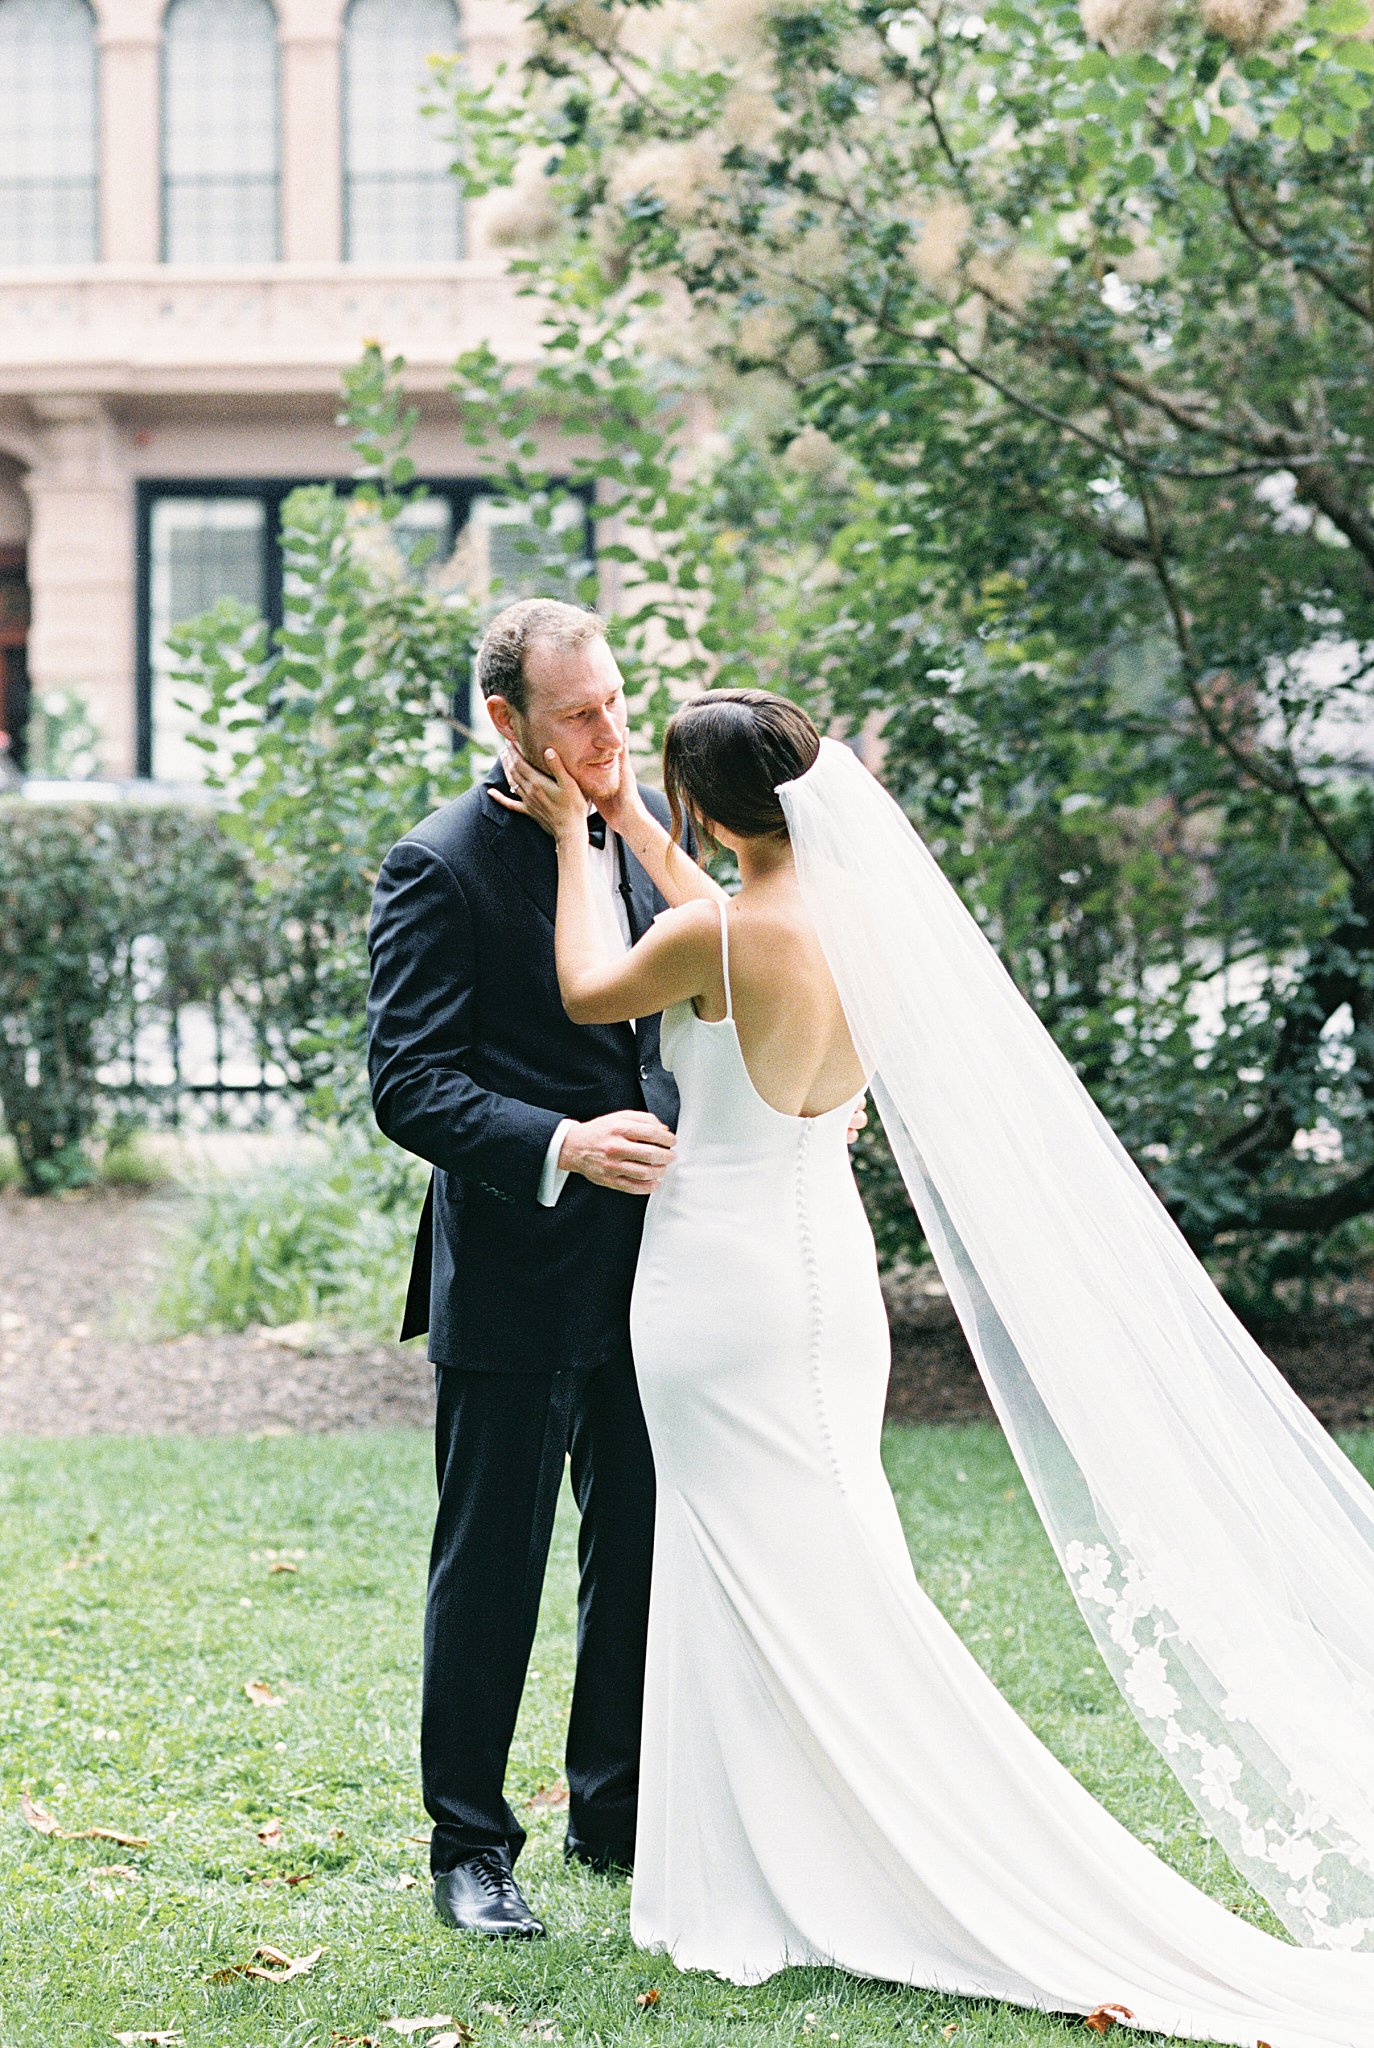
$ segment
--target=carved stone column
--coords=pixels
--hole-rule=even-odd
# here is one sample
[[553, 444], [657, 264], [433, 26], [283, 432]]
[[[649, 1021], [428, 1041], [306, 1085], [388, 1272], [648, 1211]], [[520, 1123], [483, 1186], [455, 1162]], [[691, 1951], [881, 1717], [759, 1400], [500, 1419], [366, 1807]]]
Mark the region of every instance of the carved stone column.
[[31, 402], [41, 429], [40, 452], [26, 478], [31, 520], [27, 567], [33, 609], [27, 653], [33, 694], [54, 688], [79, 691], [102, 735], [103, 771], [126, 776], [135, 772], [134, 621], [135, 588], [134, 502], [121, 433], [98, 398], [50, 395]]
[[290, 0], [280, 8], [283, 256], [287, 262], [314, 263], [339, 261], [342, 253], [341, 0]]
[[159, 260], [161, 247], [160, 23], [157, 9], [143, 0], [125, 0], [102, 10], [100, 27], [101, 251], [103, 260], [112, 263], [151, 263]]

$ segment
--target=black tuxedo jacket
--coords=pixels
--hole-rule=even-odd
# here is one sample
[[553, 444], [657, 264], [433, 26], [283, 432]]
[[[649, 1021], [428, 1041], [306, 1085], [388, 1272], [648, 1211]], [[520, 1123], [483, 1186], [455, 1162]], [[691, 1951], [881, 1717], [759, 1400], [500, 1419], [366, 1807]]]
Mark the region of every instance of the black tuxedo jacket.
[[[435, 1167], [419, 1225], [401, 1338], [429, 1331], [429, 1358], [442, 1366], [542, 1372], [629, 1360], [628, 1310], [646, 1199], [601, 1188], [573, 1173], [552, 1208], [538, 1204], [537, 1189], [553, 1131], [564, 1116], [584, 1121], [615, 1110], [647, 1109], [675, 1128], [678, 1091], [659, 1061], [658, 1016], [620, 1025], [580, 1026], [569, 1021], [560, 999], [555, 968], [556, 851], [552, 838], [533, 820], [504, 811], [488, 792], [509, 787], [500, 771], [420, 823], [390, 850], [376, 882], [370, 923], [369, 1066], [375, 1120], [386, 1135]], [[636, 939], [665, 904], [646, 873], [620, 841], [622, 888]], [[666, 801], [648, 790], [644, 800], [667, 823]]]

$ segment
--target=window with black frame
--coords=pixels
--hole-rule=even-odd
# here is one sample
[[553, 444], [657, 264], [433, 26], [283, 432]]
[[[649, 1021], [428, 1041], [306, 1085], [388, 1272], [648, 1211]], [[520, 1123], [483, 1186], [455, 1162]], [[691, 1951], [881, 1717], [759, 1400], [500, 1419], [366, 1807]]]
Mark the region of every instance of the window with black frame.
[[344, 252], [349, 261], [401, 264], [458, 258], [464, 253], [461, 195], [449, 168], [451, 153], [441, 126], [422, 110], [430, 79], [429, 56], [451, 54], [460, 46], [461, 30], [458, 10], [451, 0], [351, 0], [344, 22]]
[[269, 0], [171, 0], [163, 25], [163, 257], [167, 262], [208, 265], [272, 262], [279, 256], [279, 71], [276, 14]]
[[93, 263], [98, 258], [98, 100], [95, 16], [85, 0], [0, 0], [0, 268]]
[[[178, 701], [186, 694], [175, 678], [166, 642], [174, 629], [226, 598], [238, 600], [276, 626], [291, 595], [284, 585], [281, 545], [282, 506], [303, 479], [150, 482], [138, 489], [138, 773], [169, 783], [201, 783], [207, 756], [189, 738], [197, 719]], [[392, 531], [401, 558], [436, 591], [462, 591], [489, 608], [532, 594], [574, 597], [592, 547], [587, 508], [579, 497], [559, 503], [542, 529], [520, 508], [503, 504], [473, 479], [428, 479]], [[455, 709], [460, 720], [480, 732], [486, 729], [485, 711], [464, 685]]]

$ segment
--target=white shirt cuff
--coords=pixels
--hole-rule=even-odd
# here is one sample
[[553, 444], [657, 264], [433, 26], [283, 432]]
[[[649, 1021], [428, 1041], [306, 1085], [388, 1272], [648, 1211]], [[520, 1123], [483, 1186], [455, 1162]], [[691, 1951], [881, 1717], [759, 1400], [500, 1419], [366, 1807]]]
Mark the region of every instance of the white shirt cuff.
[[543, 1166], [537, 1193], [538, 1204], [551, 1207], [556, 1204], [570, 1170], [559, 1166], [558, 1161], [564, 1136], [573, 1125], [574, 1119], [563, 1119], [553, 1133]]

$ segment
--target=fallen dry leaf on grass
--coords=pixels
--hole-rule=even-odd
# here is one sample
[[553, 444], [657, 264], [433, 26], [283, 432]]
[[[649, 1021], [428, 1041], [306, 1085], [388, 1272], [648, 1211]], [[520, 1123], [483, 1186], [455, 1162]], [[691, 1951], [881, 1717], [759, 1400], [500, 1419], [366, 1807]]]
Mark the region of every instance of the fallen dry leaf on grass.
[[273, 1708], [282, 1707], [285, 1703], [284, 1699], [273, 1692], [269, 1683], [258, 1680], [245, 1682], [243, 1689], [250, 1702], [258, 1706]]
[[56, 1819], [32, 1799], [26, 1787], [21, 1793], [20, 1812], [27, 1825], [40, 1836], [51, 1837], [60, 1835], [61, 1829]]
[[941, 2029], [943, 2039], [951, 2039], [957, 2032], [957, 2023], [949, 2023]]
[[382, 2048], [377, 2036], [371, 2035], [350, 2035], [335, 2031], [330, 2034], [330, 2048]]
[[262, 1945], [255, 1950], [253, 1959], [248, 1963], [228, 1966], [212, 1973], [209, 1981], [217, 1983], [227, 1982], [241, 1977], [283, 1983], [311, 1970], [324, 1952], [322, 1945], [304, 1957], [294, 1959], [273, 1947]]
[[278, 1559], [271, 1562], [268, 1566], [268, 1575], [285, 1574], [297, 1574], [299, 1567], [293, 1562], [282, 1559]]
[[509, 2020], [513, 2014], [510, 2006], [492, 2001], [480, 2001], [478, 2007], [479, 2011], [494, 2017], [504, 2022]]
[[433, 2037], [425, 2044], [425, 2048], [467, 2048], [476, 2040], [471, 2030], [465, 2023], [459, 2022], [454, 2029], [445, 2031]]
[[540, 1786], [529, 1801], [532, 1810], [551, 1811], [567, 1808], [569, 1801], [569, 1790], [565, 1783], [556, 1783], [551, 1786]]
[[1134, 2014], [1122, 2004], [1109, 2003], [1100, 2006], [1085, 2017], [1083, 2024], [1097, 2033], [1105, 2035], [1111, 2027], [1119, 2021], [1134, 2021]]
[[276, 1848], [282, 1841], [282, 1826], [279, 1818], [274, 1817], [268, 1820], [262, 1827], [255, 1831], [257, 1841], [264, 1846]]
[[128, 1882], [140, 1881], [141, 1874], [136, 1868], [126, 1863], [117, 1863], [93, 1867], [87, 1877], [116, 1877]]
[[561, 2031], [556, 2020], [549, 2018], [537, 2018], [521, 2028], [522, 2037], [543, 2040], [558, 2041], [562, 2039]]
[[21, 1792], [20, 1807], [21, 1817], [34, 1832], [47, 1839], [108, 1841], [120, 1846], [131, 1848], [145, 1848], [149, 1846], [148, 1838], [134, 1836], [120, 1831], [96, 1826], [73, 1830], [63, 1829], [53, 1815], [37, 1804], [26, 1789]]
[[61, 1572], [69, 1572], [98, 1564], [105, 1561], [104, 1554], [96, 1552], [76, 1553], [55, 1568]]
[[658, 2004], [660, 1999], [660, 1993], [657, 1987], [651, 1987], [636, 1996], [636, 2005], [642, 2009], [650, 2008]]
[[122, 2031], [114, 2033], [113, 2038], [125, 2048], [134, 2048], [134, 2044], [151, 2044], [151, 2048], [171, 2048], [171, 2044], [181, 2043], [185, 2037], [178, 2031], [170, 2031]]
[[383, 1881], [387, 1888], [399, 1890], [408, 1890], [417, 1887], [418, 1880], [412, 1872], [402, 1872], [392, 1879]]
[[454, 2029], [459, 2023], [451, 2016], [443, 2015], [413, 2018], [395, 2017], [388, 2018], [381, 2023], [388, 2029], [407, 2038], [421, 2032], [434, 2032], [445, 2029]]

